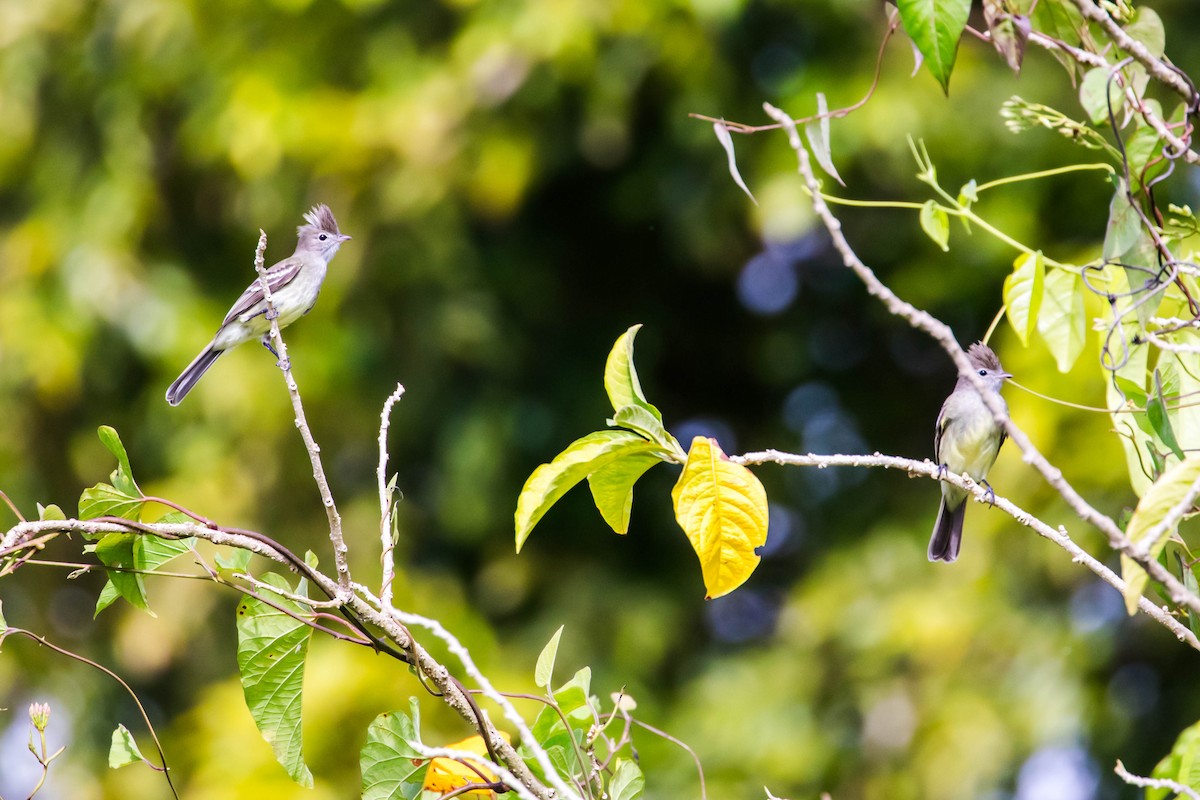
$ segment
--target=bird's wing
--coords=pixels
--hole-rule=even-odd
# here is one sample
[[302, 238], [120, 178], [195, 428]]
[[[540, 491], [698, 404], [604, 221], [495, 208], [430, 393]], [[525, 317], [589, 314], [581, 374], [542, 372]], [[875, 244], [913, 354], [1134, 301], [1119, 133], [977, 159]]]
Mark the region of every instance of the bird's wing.
[[943, 403], [938, 415], [935, 426], [934, 452], [935, 458], [940, 465], [943, 461], [940, 450], [941, 443], [944, 431], [949, 421], [947, 417], [947, 409], [949, 405], [949, 399]]
[[[289, 284], [299, 273], [303, 264], [300, 258], [290, 257], [272, 266], [266, 271], [267, 283], [273, 295]], [[256, 279], [242, 294], [231, 308], [222, 323], [222, 327], [235, 319], [252, 310], [265, 299], [260, 280]], [[256, 311], [255, 317], [260, 313], [265, 313], [265, 307]]]

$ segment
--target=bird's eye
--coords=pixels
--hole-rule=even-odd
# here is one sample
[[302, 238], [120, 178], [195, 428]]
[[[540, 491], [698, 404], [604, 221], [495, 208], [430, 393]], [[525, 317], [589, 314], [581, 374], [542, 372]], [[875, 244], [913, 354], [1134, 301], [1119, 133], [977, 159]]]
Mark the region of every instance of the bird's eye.
[[986, 377], [988, 375], [988, 371], [985, 369], [981, 369], [978, 371], [978, 375]]
[[323, 233], [318, 236], [319, 240], [323, 241], [327, 240], [328, 236]]

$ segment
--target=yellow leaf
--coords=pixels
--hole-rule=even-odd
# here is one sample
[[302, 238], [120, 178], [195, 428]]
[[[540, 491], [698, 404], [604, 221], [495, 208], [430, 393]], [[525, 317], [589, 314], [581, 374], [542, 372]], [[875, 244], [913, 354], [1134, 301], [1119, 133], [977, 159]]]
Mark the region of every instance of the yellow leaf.
[[[1194, 482], [1200, 477], [1200, 455], [1193, 454], [1166, 471], [1144, 494], [1130, 519], [1125, 533], [1132, 543], [1138, 544], [1166, 517], [1169, 512], [1185, 498]], [[1125, 598], [1128, 613], [1132, 615], [1137, 611], [1138, 603], [1148, 580], [1148, 575], [1134, 560], [1121, 555], [1122, 576], [1126, 583]], [[1153, 558], [1157, 558], [1170, 535], [1175, 531], [1171, 529], [1166, 531], [1150, 546], [1149, 555]]]
[[696, 437], [693, 441], [682, 473], [672, 493], [676, 517], [700, 559], [708, 599], [723, 596], [741, 585], [755, 569], [760, 559], [755, 550], [766, 542], [768, 522], [768, 505], [765, 491], [758, 479], [744, 466], [730, 462], [714, 439]]
[[[478, 771], [450, 758], [437, 757], [433, 759], [426, 773], [423, 789], [441, 793], [446, 793], [471, 783], [491, 782], [496, 779], [492, 771], [476, 763]], [[489, 757], [487, 747], [482, 737], [476, 735], [447, 746], [447, 749], [462, 751], [478, 755], [485, 759]], [[478, 789], [466, 793], [472, 795], [495, 796], [490, 790]], [[511, 737], [506, 733], [500, 731], [500, 736], [511, 745]]]

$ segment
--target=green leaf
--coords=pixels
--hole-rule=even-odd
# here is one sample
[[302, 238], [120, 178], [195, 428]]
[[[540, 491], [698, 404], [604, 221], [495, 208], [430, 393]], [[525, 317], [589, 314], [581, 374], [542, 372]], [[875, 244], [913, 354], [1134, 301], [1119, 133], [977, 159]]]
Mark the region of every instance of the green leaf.
[[[238, 664], [247, 707], [264, 738], [270, 743], [277, 759], [294, 781], [307, 788], [313, 788], [312, 774], [303, 760], [301, 734], [301, 703], [305, 660], [312, 628], [254, 597], [246, 597], [237, 608]], [[278, 596], [270, 598], [274, 604], [298, 615], [306, 614], [307, 610], [292, 600]], [[271, 572], [262, 577], [263, 582], [284, 591], [292, 590], [286, 580]]]
[[948, 251], [949, 227], [949, 220], [946, 211], [933, 200], [928, 200], [922, 206], [919, 213], [919, 219], [922, 229], [944, 252]]
[[610, 430], [595, 432], [573, 442], [550, 463], [540, 465], [527, 480], [519, 496], [515, 513], [516, 547], [518, 553], [532, 529], [547, 511], [571, 488], [584, 478], [616, 460], [629, 457], [662, 452], [661, 447], [630, 431]]
[[977, 186], [976, 179], [972, 179], [961, 187], [957, 197], [957, 201], [961, 206], [969, 207], [973, 204], [978, 201]]
[[[1119, 259], [1131, 250], [1143, 235], [1142, 221], [1137, 211], [1131, 204], [1126, 192], [1125, 181], [1121, 179], [1110, 203], [1110, 208], [1103, 249], [1103, 257], [1107, 262]], [[1131, 284], [1131, 289], [1137, 289], [1141, 282]]]
[[1124, 98], [1120, 83], [1116, 78], [1110, 79], [1110, 69], [1106, 67], [1096, 67], [1086, 72], [1080, 85], [1079, 94], [1080, 103], [1094, 125], [1108, 125], [1110, 102], [1113, 115], [1119, 119], [1122, 111]]
[[103, 565], [122, 569], [107, 571], [107, 582], [99, 597], [94, 614], [95, 617], [119, 597], [126, 599], [130, 604], [155, 616], [148, 606], [142, 574], [122, 570], [137, 568], [134, 550], [140, 535], [125, 533], [111, 533], [102, 537], [95, 547], [94, 552]]
[[368, 727], [367, 739], [360, 753], [360, 766], [362, 777], [362, 800], [412, 800], [419, 797], [429, 763], [410, 743], [420, 742], [418, 730], [419, 721], [417, 701], [413, 698], [412, 703], [413, 717], [399, 711], [380, 714]]
[[955, 60], [959, 41], [967, 23], [971, 5], [970, 0], [898, 0], [898, 7], [905, 29], [920, 52], [930, 72], [938, 81], [944, 92], [948, 93], [948, 84]]
[[1029, 337], [1035, 332], [1044, 292], [1045, 268], [1042, 253], [1039, 251], [1033, 254], [1021, 254], [1014, 262], [1014, 270], [1004, 281], [1003, 294], [1007, 318], [1023, 344], [1028, 346]]
[[109, 426], [99, 426], [98, 435], [102, 443], [118, 460], [118, 468], [111, 476], [114, 485], [119, 491], [131, 495], [138, 496], [142, 494], [133, 478], [130, 462], [126, 450], [115, 429]]
[[45, 521], [50, 520], [65, 520], [66, 516], [59, 506], [52, 504], [47, 506], [43, 506], [38, 502], [37, 507], [39, 516], [39, 520]]
[[1136, 293], [1129, 296], [1124, 302], [1123, 308], [1133, 305], [1138, 322], [1144, 328], [1156, 314], [1163, 300], [1166, 290], [1170, 284], [1160, 279], [1160, 274], [1158, 253], [1154, 242], [1144, 227], [1139, 226], [1135, 243], [1122, 257], [1120, 262], [1130, 289]]
[[554, 666], [561, 635], [565, 626], [560, 626], [553, 635], [541, 652], [537, 660], [535, 670], [535, 685], [548, 689], [551, 684]]
[[1143, 44], [1154, 58], [1161, 58], [1165, 51], [1165, 30], [1160, 17], [1151, 7], [1139, 6], [1134, 12], [1131, 22], [1126, 25], [1124, 29], [1126, 33]]
[[[1200, 789], [1200, 721], [1183, 730], [1177, 738], [1170, 754], [1159, 762], [1151, 773], [1152, 778], [1171, 780], [1180, 783], [1193, 789]], [[1146, 789], [1146, 800], [1164, 800], [1175, 797], [1175, 793], [1162, 789]]]
[[[1126, 531], [1126, 535], [1133, 544], [1138, 545], [1187, 494], [1193, 484], [1200, 476], [1200, 454], [1190, 456], [1170, 468], [1151, 486], [1138, 503]], [[1141, 566], [1127, 556], [1121, 555], [1122, 576], [1126, 583], [1124, 595], [1128, 612], [1133, 615], [1149, 578]], [[1157, 558], [1168, 538], [1174, 533], [1174, 529], [1167, 529], [1150, 544], [1149, 554], [1151, 558]]]
[[1170, 420], [1159, 373], [1157, 369], [1154, 374], [1155, 393], [1147, 399], [1146, 410], [1146, 417], [1152, 429], [1151, 433], [1157, 437], [1180, 461], [1184, 460], [1185, 456], [1175, 436]]
[[1054, 269], [1047, 273], [1044, 280], [1043, 306], [1037, 324], [1039, 333], [1054, 357], [1060, 372], [1067, 373], [1085, 348], [1086, 321], [1082, 280], [1078, 274], [1064, 269]]
[[[1187, 567], [1181, 554], [1177, 551], [1175, 555], [1177, 564], [1185, 589], [1192, 594], [1200, 596], [1200, 585], [1193, 567]], [[1189, 609], [1188, 614], [1189, 628], [1200, 637], [1200, 615]]]
[[714, 439], [698, 436], [693, 440], [686, 463], [672, 494], [676, 518], [700, 560], [707, 599], [723, 596], [741, 585], [752, 573], [761, 560], [756, 550], [765, 543], [768, 530], [768, 509], [765, 491], [756, 477], [745, 467], [728, 460]]
[[[1081, 45], [1082, 33], [1087, 27], [1079, 9], [1069, 0], [1043, 0], [1034, 4], [1029, 13], [1034, 28], [1039, 31], [1073, 46]], [[1072, 56], [1056, 49], [1050, 52], [1061, 63], [1071, 76], [1073, 83], [1078, 65]]]
[[140, 497], [127, 494], [106, 483], [100, 483], [83, 491], [79, 503], [79, 516], [83, 521], [105, 516], [114, 516], [126, 519], [137, 520], [145, 503]]
[[237, 572], [245, 572], [251, 560], [253, 554], [250, 551], [236, 548], [231, 548], [217, 553], [214, 559], [219, 569], [226, 571]]
[[656, 417], [661, 424], [662, 416], [658, 409], [647, 401], [643, 393], [634, 364], [634, 340], [642, 325], [637, 324], [632, 326], [616, 340], [606, 361], [604, 380], [605, 389], [615, 412], [619, 412], [624, 407], [634, 405], [643, 407]]
[[131, 734], [123, 724], [119, 724], [118, 728], [114, 730], [112, 735], [109, 756], [109, 768], [115, 769], [135, 763], [147, 762]]
[[0, 633], [6, 632], [9, 626], [8, 626], [5, 618], [2, 611], [4, 601], [0, 600]]
[[617, 534], [627, 534], [630, 519], [634, 484], [650, 468], [664, 460], [659, 454], [642, 454], [629, 456], [613, 461], [587, 476], [594, 502], [604, 519]]
[[636, 800], [642, 796], [645, 786], [645, 779], [639, 767], [634, 761], [626, 759], [617, 759], [615, 772], [609, 783], [607, 795], [610, 800]]
[[595, 712], [591, 704], [590, 693], [591, 669], [583, 666], [572, 678], [552, 693], [557, 708], [545, 707], [540, 711], [531, 729], [534, 740], [544, 746], [555, 732], [564, 730], [563, 719], [565, 717], [571, 728], [579, 732], [587, 732], [595, 719]]
[[623, 407], [616, 412], [609, 424], [628, 429], [638, 433], [648, 440], [661, 445], [665, 449], [679, 448], [677, 440], [666, 431], [661, 419], [641, 405], [632, 404]]

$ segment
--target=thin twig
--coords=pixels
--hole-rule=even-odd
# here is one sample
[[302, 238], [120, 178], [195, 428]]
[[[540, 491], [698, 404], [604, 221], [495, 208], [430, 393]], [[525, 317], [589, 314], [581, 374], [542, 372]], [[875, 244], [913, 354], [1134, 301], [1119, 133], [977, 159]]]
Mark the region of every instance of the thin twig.
[[261, 230], [254, 262], [270, 320], [270, 338], [278, 355], [278, 365], [283, 373], [288, 391], [292, 401], [296, 425], [300, 433], [311, 462], [313, 473], [328, 519], [330, 540], [333, 548], [339, 588], [337, 596], [342, 597], [351, 593], [351, 578], [348, 564], [347, 547], [343, 538], [340, 515], [337, 510], [323, 467], [318, 446], [308, 425], [298, 387], [293, 375], [279, 326], [278, 313], [272, 298], [263, 257], [266, 245], [266, 232]]
[[122, 686], [134, 702], [151, 737], [162, 765], [161, 770], [174, 797], [178, 800], [179, 796], [172, 782], [165, 754], [155, 730], [142, 703], [132, 688], [116, 673], [99, 663], [50, 642], [43, 636], [21, 628], [9, 627], [0, 632], [0, 643], [10, 634], [24, 636], [60, 654], [103, 672]]
[[[1075, 543], [1063, 528], [1053, 528], [1029, 512], [965, 476], [942, 471], [940, 466], [928, 460], [917, 460], [876, 453], [872, 455], [837, 455], [796, 454], [768, 450], [730, 457], [731, 461], [743, 464], [775, 463], [785, 465], [824, 468], [842, 466], [861, 468], [868, 467], [901, 470], [912, 476], [921, 476], [949, 483], [972, 494], [979, 502], [988, 503], [1008, 514], [1021, 524], [1032, 528], [1035, 532], [1066, 550], [1075, 562], [1081, 564], [1124, 595], [1126, 583], [1123, 579]], [[1163, 609], [1144, 596], [1139, 598], [1138, 606], [1141, 611], [1168, 629], [1176, 638], [1200, 651], [1200, 641], [1192, 631]]]
[[393, 554], [395, 543], [392, 534], [392, 522], [395, 511], [392, 493], [386, 487], [386, 467], [388, 458], [387, 438], [392, 408], [400, 400], [405, 390], [402, 384], [397, 384], [396, 388], [386, 401], [380, 414], [379, 441], [379, 458], [377, 470], [377, 478], [381, 518], [381, 556], [382, 572], [380, 598], [384, 608], [392, 605], [394, 575], [395, 569]]
[[1128, 784], [1144, 788], [1154, 788], [1165, 789], [1181, 796], [1186, 796], [1195, 800], [1200, 800], [1200, 793], [1190, 787], [1169, 779], [1159, 779], [1139, 776], [1129, 773], [1120, 760], [1116, 760], [1114, 771], [1122, 780]]

